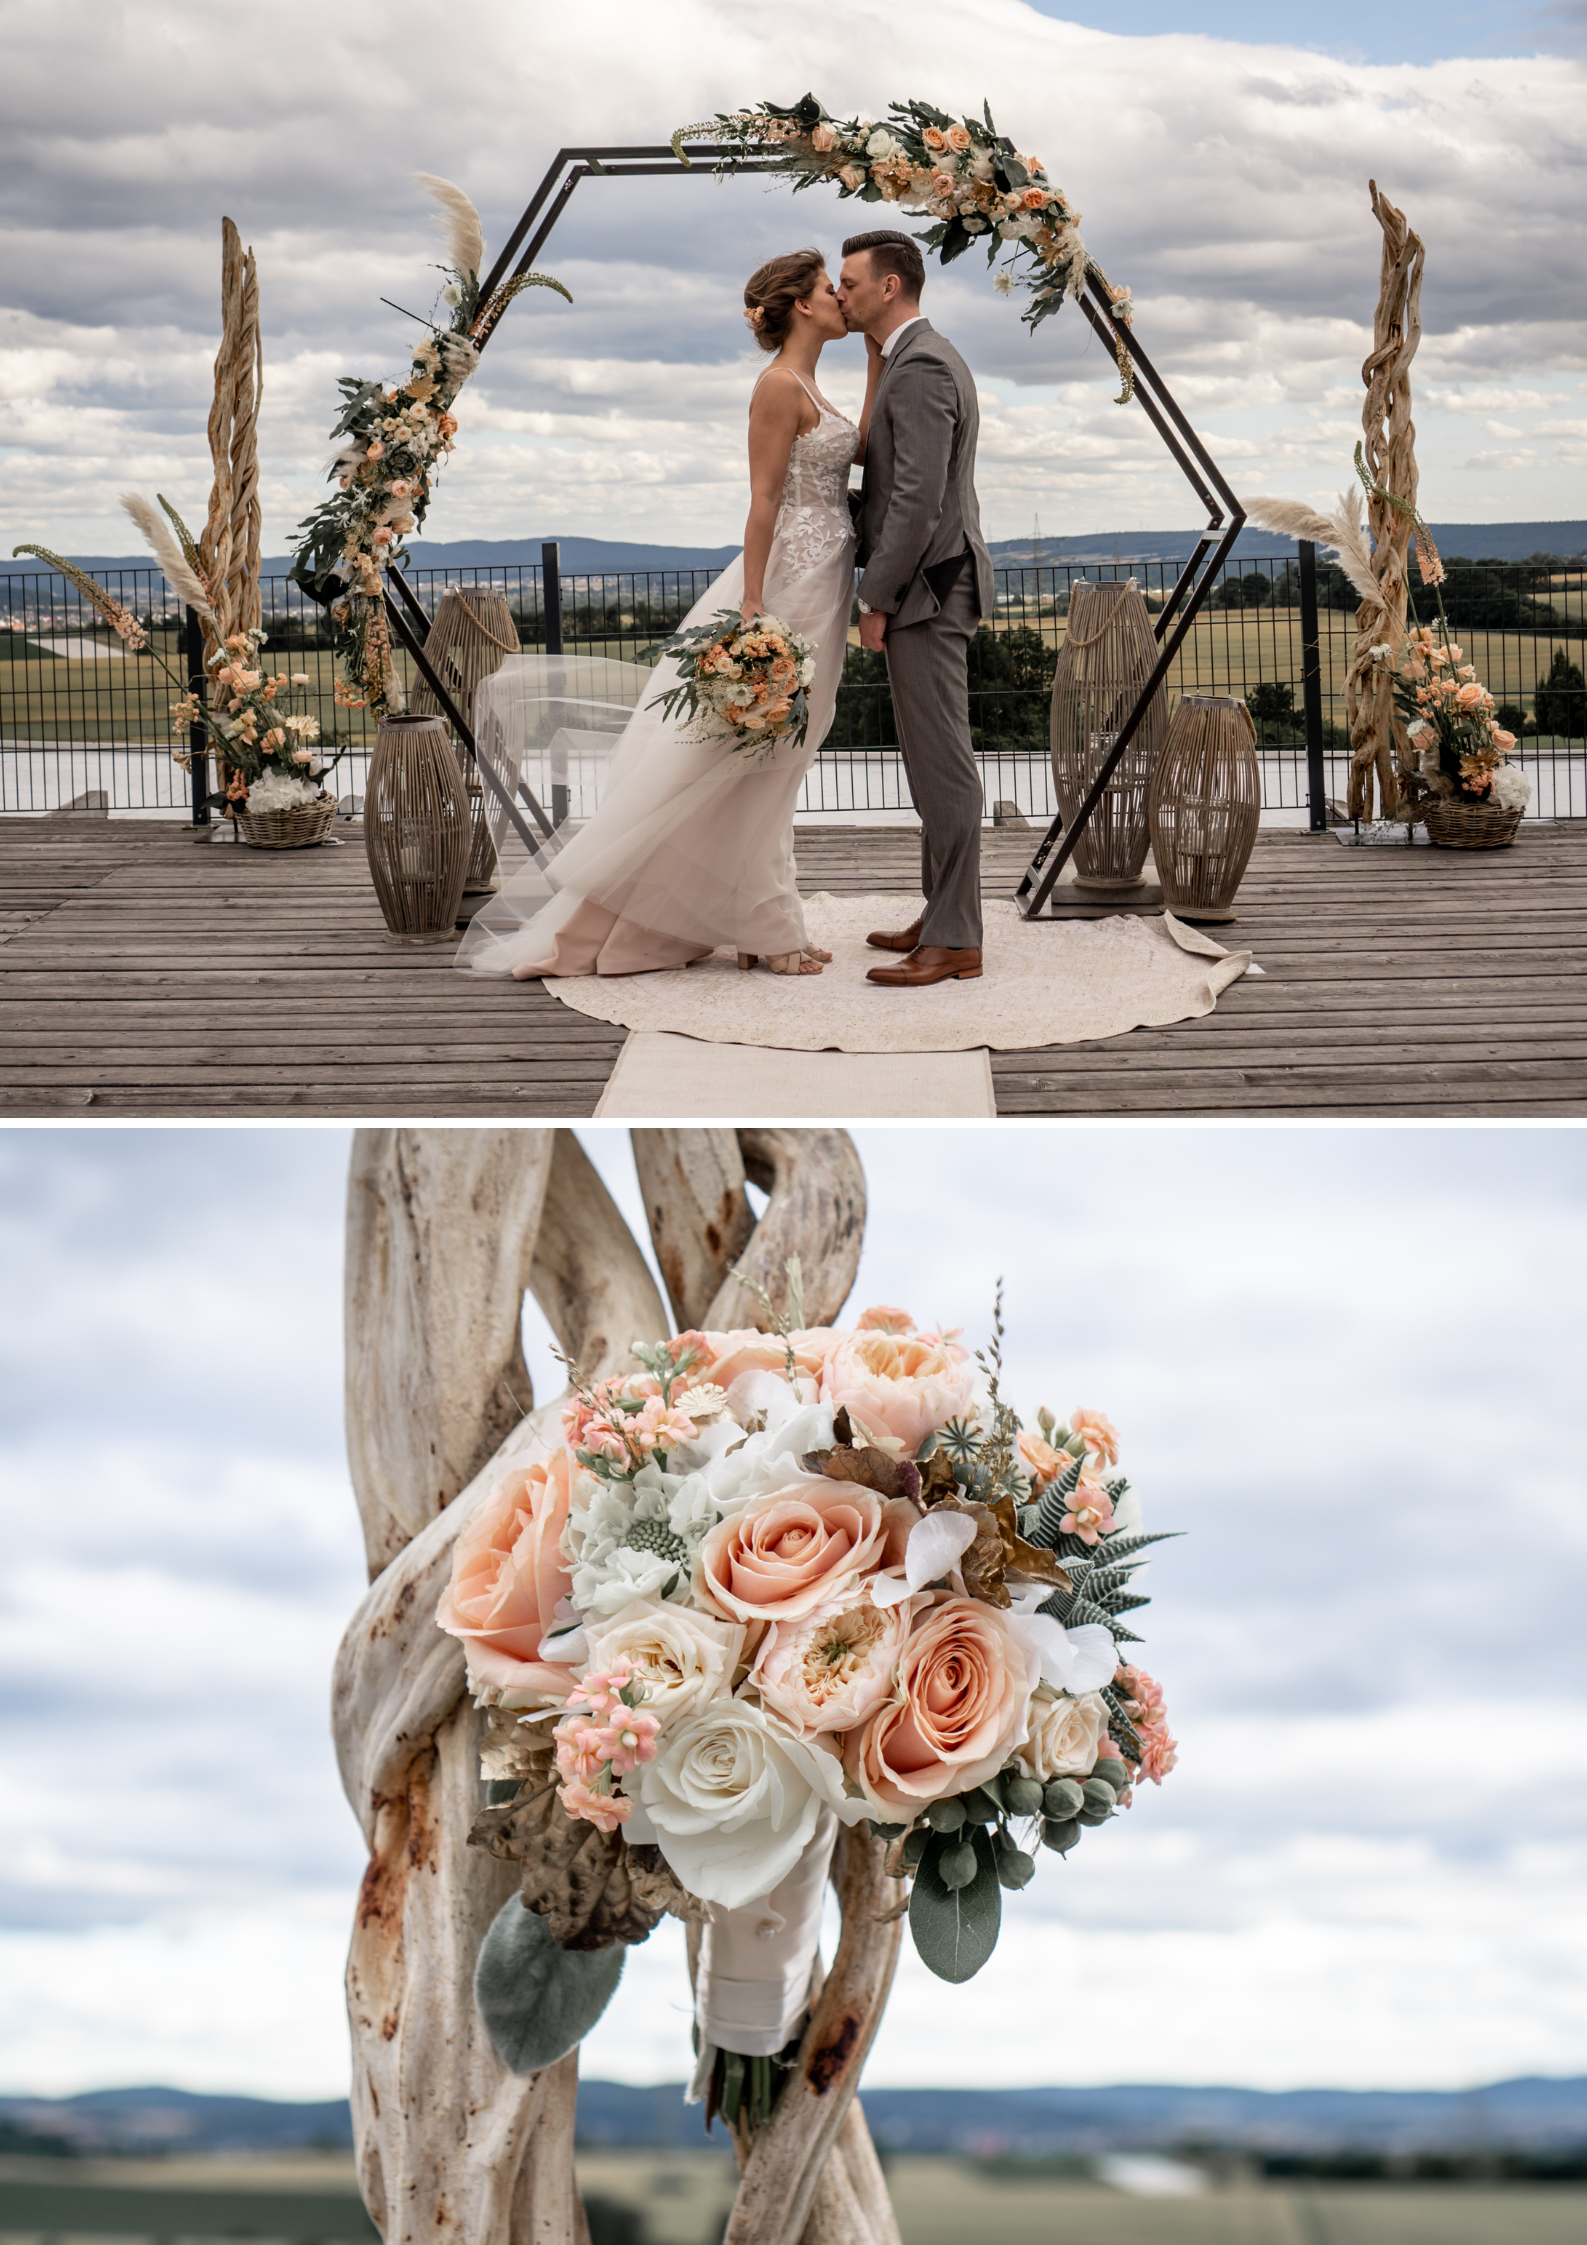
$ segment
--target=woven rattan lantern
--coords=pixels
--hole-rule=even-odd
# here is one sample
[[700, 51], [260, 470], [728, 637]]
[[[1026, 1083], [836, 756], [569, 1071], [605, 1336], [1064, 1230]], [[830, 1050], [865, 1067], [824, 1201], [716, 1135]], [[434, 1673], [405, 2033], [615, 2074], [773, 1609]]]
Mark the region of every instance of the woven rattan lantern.
[[1166, 906], [1174, 915], [1196, 921], [1234, 921], [1233, 900], [1255, 844], [1261, 809], [1261, 776], [1255, 745], [1255, 728], [1245, 703], [1237, 698], [1190, 694], [1178, 705], [1152, 782], [1149, 810], [1151, 844]]
[[[1148, 682], [1158, 654], [1144, 600], [1133, 578], [1124, 585], [1077, 582], [1072, 588], [1066, 636], [1056, 665], [1051, 704], [1051, 754], [1057, 800], [1066, 826], [1072, 825], [1121, 729]], [[1147, 795], [1168, 724], [1166, 694], [1159, 688], [1074, 850], [1077, 887], [1093, 895], [1126, 900], [1143, 889], [1142, 872], [1148, 845]]]
[[437, 716], [387, 718], [381, 724], [370, 765], [363, 814], [365, 844], [373, 882], [392, 940], [409, 943], [453, 941], [471, 851], [471, 807], [467, 789], [443, 719]]
[[[520, 652], [516, 623], [505, 595], [488, 587], [447, 587], [425, 642], [425, 654], [457, 709], [467, 716], [474, 711], [476, 688], [497, 671], [505, 659]], [[496, 886], [496, 856], [489, 831], [483, 785], [475, 761], [458, 742], [454, 747], [471, 801], [472, 846], [464, 893], [488, 892]], [[415, 679], [409, 707], [414, 715], [440, 714], [436, 696], [422, 676]]]

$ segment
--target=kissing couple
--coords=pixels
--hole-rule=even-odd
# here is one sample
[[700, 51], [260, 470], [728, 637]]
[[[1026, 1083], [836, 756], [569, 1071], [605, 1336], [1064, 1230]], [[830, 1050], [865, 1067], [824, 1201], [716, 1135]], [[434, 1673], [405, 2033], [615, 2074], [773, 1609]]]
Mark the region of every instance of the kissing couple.
[[[748, 435], [750, 499], [743, 551], [692, 609], [683, 629], [737, 604], [745, 621], [769, 612], [817, 649], [806, 734], [751, 765], [649, 704], [636, 708], [616, 749], [600, 806], [549, 864], [516, 872], [472, 921], [454, 961], [462, 970], [519, 977], [632, 974], [686, 965], [728, 945], [744, 969], [760, 964], [779, 974], [819, 974], [831, 956], [810, 946], [794, 870], [793, 821], [800, 786], [833, 720], [859, 563], [860, 644], [885, 655], [900, 747], [922, 831], [922, 910], [907, 929], [872, 933], [870, 945], [896, 958], [870, 969], [870, 981], [904, 989], [982, 973], [979, 858], [983, 795], [968, 728], [967, 652], [980, 618], [993, 612], [994, 586], [973, 480], [978, 424], [976, 389], [963, 359], [920, 313], [924, 259], [910, 235], [876, 230], [847, 240], [836, 286], [813, 248], [769, 260], [745, 285], [745, 317], [768, 360], [751, 393]], [[814, 377], [824, 347], [855, 333], [865, 336], [868, 384], [858, 427], [824, 400]], [[851, 500], [850, 469], [863, 463], [863, 487]]]

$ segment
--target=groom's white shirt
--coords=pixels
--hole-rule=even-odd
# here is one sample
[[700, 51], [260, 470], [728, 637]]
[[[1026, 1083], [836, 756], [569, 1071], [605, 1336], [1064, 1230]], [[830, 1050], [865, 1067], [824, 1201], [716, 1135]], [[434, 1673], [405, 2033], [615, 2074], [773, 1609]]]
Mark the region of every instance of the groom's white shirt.
[[910, 328], [924, 319], [925, 315], [916, 314], [896, 327], [880, 346], [881, 354], [884, 360], [889, 357], [901, 337], [907, 333]]

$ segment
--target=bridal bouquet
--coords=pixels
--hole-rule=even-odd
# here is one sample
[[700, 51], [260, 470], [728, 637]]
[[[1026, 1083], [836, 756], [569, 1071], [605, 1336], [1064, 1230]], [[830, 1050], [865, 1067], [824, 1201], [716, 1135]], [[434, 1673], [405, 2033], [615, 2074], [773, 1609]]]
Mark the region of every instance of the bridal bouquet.
[[650, 704], [693, 724], [693, 738], [728, 741], [732, 754], [770, 755], [784, 739], [796, 744], [804, 738], [809, 718], [807, 691], [816, 671], [815, 644], [795, 634], [774, 615], [762, 614], [746, 625], [738, 610], [728, 608], [668, 640], [661, 649], [662, 658], [674, 661], [680, 681]]
[[[1001, 1888], [1020, 1889], [1034, 1876], [1037, 1843], [1062, 1856], [1176, 1763], [1160, 1686], [1122, 1655], [1148, 1536], [1107, 1418], [1090, 1409], [1023, 1422], [1000, 1396], [1001, 1326], [974, 1359], [953, 1330], [920, 1330], [903, 1310], [872, 1307], [852, 1327], [690, 1332], [636, 1347], [637, 1371], [572, 1393], [560, 1444], [536, 1463], [512, 1463], [461, 1534], [439, 1622], [466, 1646], [470, 1689], [490, 1717], [486, 1770], [514, 1799], [483, 1814], [474, 1836], [500, 1854], [541, 1855], [525, 1872], [524, 1897], [571, 1950], [642, 1938], [664, 1909], [709, 1918], [708, 1940], [749, 1903], [760, 1940], [804, 1910], [812, 1955], [827, 1854], [838, 1826], [866, 1822], [889, 1843], [888, 1870], [911, 1881], [909, 1923], [923, 1961], [950, 1982], [979, 1970], [998, 1940]], [[816, 1863], [814, 1913], [800, 1887], [800, 1861]], [[607, 1917], [592, 1933], [592, 1894]]]

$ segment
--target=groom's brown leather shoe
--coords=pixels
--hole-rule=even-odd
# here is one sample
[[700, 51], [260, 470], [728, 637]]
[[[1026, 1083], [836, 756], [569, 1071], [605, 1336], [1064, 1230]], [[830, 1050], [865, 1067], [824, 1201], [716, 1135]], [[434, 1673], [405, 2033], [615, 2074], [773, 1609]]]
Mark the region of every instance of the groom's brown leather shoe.
[[868, 971], [867, 979], [880, 985], [907, 988], [928, 986], [951, 978], [974, 979], [982, 975], [982, 953], [980, 947], [951, 948], [921, 947], [914, 950], [907, 958], [892, 966], [879, 966]]
[[870, 933], [866, 939], [868, 945], [881, 950], [908, 953], [913, 952], [918, 945], [924, 918], [923, 913], [906, 929], [897, 933], [878, 931]]

